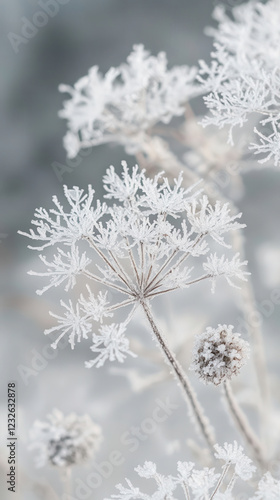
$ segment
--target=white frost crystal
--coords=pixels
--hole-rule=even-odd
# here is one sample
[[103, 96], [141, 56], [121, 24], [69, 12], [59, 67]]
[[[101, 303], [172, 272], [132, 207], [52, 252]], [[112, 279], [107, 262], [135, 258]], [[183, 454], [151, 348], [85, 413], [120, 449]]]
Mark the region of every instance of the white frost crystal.
[[219, 127], [229, 126], [229, 141], [233, 143], [233, 129], [237, 126], [242, 127], [249, 119], [251, 115], [258, 119], [259, 125], [255, 129], [259, 142], [250, 145], [255, 154], [261, 155], [260, 164], [272, 160], [275, 166], [280, 166], [280, 109], [279, 105], [280, 91], [280, 0], [271, 0], [264, 3], [252, 1], [235, 6], [232, 10], [231, 15], [227, 15], [225, 6], [219, 5], [214, 9], [214, 17], [218, 24], [217, 29], [208, 29], [208, 34], [214, 37], [214, 50], [212, 54], [212, 63], [208, 66], [204, 61], [200, 61], [199, 79], [206, 94], [204, 101], [210, 113], [201, 121], [203, 125], [215, 125]]
[[61, 411], [55, 409], [48, 416], [48, 422], [36, 421], [34, 423], [30, 435], [32, 442], [29, 449], [39, 449], [39, 454], [36, 461], [38, 467], [42, 467], [48, 464], [59, 467], [67, 467], [81, 464], [92, 458], [99, 447], [102, 437], [101, 427], [94, 423], [88, 415], [79, 416], [74, 413], [64, 416]]
[[132, 52], [127, 59], [127, 63], [123, 64], [116, 68], [111, 68], [105, 75], [101, 75], [97, 66], [92, 67], [87, 75], [78, 80], [74, 87], [66, 85], [60, 85], [60, 91], [70, 94], [70, 99], [64, 102], [64, 108], [60, 111], [59, 116], [67, 120], [69, 129], [64, 139], [64, 145], [70, 158], [75, 157], [81, 148], [108, 142], [121, 142], [129, 153], [135, 153], [145, 139], [146, 131], [159, 122], [168, 123], [173, 116], [178, 116], [184, 113], [187, 100], [197, 94], [197, 87], [195, 83], [196, 69], [183, 66], [167, 69], [167, 61], [165, 53], [161, 52], [156, 56], [151, 56], [149, 52], [144, 49], [143, 45], [135, 45]]
[[[155, 487], [152, 493], [145, 493], [139, 487], [135, 487], [128, 478], [125, 485], [119, 484], [116, 486], [118, 493], [111, 495], [110, 500], [116, 499], [121, 500], [178, 500], [182, 498], [189, 500], [238, 500], [240, 497], [240, 493], [235, 495], [234, 490], [236, 482], [241, 480], [245, 482], [250, 481], [256, 469], [252, 462], [243, 452], [243, 448], [235, 442], [232, 444], [224, 443], [223, 447], [216, 444], [215, 447], [216, 452], [215, 457], [223, 462], [222, 473], [217, 472], [214, 468], [210, 468], [206, 467], [201, 470], [196, 470], [193, 462], [183, 462], [179, 461], [177, 464], [177, 476], [165, 475], [158, 472], [156, 464], [147, 460], [143, 466], [136, 467], [135, 470], [139, 477], [154, 481]], [[250, 498], [247, 495], [248, 500], [279, 500], [280, 486], [280, 481], [273, 479], [270, 473], [266, 473], [259, 483], [257, 491], [254, 497]]]
[[[204, 280], [214, 280], [223, 275], [230, 285], [234, 285], [234, 279], [246, 279], [246, 273], [241, 269], [247, 262], [240, 262], [237, 255], [230, 261], [224, 256], [211, 255], [204, 264], [201, 260], [205, 254], [209, 253], [212, 240], [224, 247], [228, 247], [224, 239], [228, 232], [245, 226], [239, 222], [240, 214], [233, 216], [229, 214], [229, 207], [218, 202], [213, 207], [206, 196], [201, 197], [195, 185], [187, 189], [182, 187], [183, 177], [181, 173], [171, 186], [162, 173], [150, 179], [136, 165], [131, 172], [123, 161], [123, 171], [119, 176], [112, 166], [108, 169], [104, 178], [105, 197], [114, 200], [114, 205], [110, 207], [98, 200], [94, 204], [94, 190], [90, 185], [88, 193], [77, 187], [70, 189], [65, 186], [64, 191], [69, 207], [65, 207], [54, 197], [54, 208], [48, 211], [42, 208], [35, 211], [34, 228], [28, 233], [20, 233], [39, 243], [38, 247], [29, 247], [38, 250], [54, 246], [54, 260], [40, 256], [41, 260], [47, 267], [47, 272], [31, 272], [36, 275], [47, 277], [51, 280], [39, 293], [45, 292], [52, 286], [56, 287], [66, 283], [66, 292], [75, 286], [77, 277], [82, 275], [87, 293], [82, 293], [76, 303], [61, 301], [65, 315], [51, 313], [58, 323], [47, 330], [46, 334], [57, 332], [58, 336], [52, 346], [56, 347], [62, 336], [68, 336], [71, 347], [92, 334], [92, 350], [97, 356], [86, 365], [100, 367], [107, 361], [123, 362], [128, 355], [133, 357], [126, 334], [127, 326], [137, 306], [150, 301], [156, 296], [190, 286]], [[90, 280], [115, 292], [124, 296], [124, 300], [112, 303], [105, 292], [101, 291], [96, 295], [91, 291]], [[125, 308], [128, 312], [123, 322], [108, 323], [108, 319], [120, 308]], [[78, 248], [83, 239], [88, 245], [88, 250], [81, 253]], [[93, 323], [98, 323], [96, 330]]]
[[196, 337], [193, 353], [193, 360], [190, 369], [196, 372], [201, 379], [207, 383], [211, 383], [218, 385], [227, 380], [230, 380], [233, 376], [238, 374], [245, 361], [249, 356], [249, 343], [241, 338], [239, 333], [233, 333], [233, 325], [219, 325], [216, 329], [208, 327], [205, 332]]
[[243, 480], [245, 481], [250, 480], [252, 476], [256, 469], [252, 462], [243, 452], [243, 447], [238, 445], [238, 444], [235, 440], [233, 444], [224, 443], [223, 448], [217, 444], [215, 446], [216, 451], [215, 456], [218, 459], [230, 464], [234, 465], [235, 474]]

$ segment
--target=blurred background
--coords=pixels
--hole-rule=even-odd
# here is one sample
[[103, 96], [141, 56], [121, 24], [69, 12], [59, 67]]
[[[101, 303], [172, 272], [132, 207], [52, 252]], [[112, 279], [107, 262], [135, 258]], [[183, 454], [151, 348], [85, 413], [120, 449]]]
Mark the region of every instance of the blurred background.
[[[59, 11], [34, 33], [28, 31], [30, 37], [25, 44], [20, 37], [23, 28], [42, 10], [38, 0], [0, 0], [1, 46], [1, 124], [0, 243], [1, 265], [1, 364], [3, 368], [0, 411], [3, 445], [0, 460], [3, 476], [1, 498], [8, 498], [5, 480], [7, 456], [5, 443], [7, 411], [6, 402], [6, 381], [16, 381], [18, 390], [18, 471], [19, 483], [17, 498], [31, 500], [46, 498], [43, 485], [61, 495], [61, 484], [57, 472], [53, 468], [35, 469], [33, 454], [28, 449], [28, 432], [35, 419], [45, 420], [46, 415], [55, 407], [65, 412], [88, 413], [103, 428], [104, 440], [95, 463], [108, 462], [111, 451], [118, 450], [124, 459], [101, 484], [84, 498], [101, 499], [114, 492], [114, 486], [126, 477], [135, 478], [133, 468], [147, 460], [154, 460], [164, 473], [175, 473], [177, 460], [195, 460], [195, 449], [191, 452], [186, 440], [195, 437], [185, 406], [175, 382], [166, 375], [166, 367], [161, 362], [144, 320], [137, 316], [132, 325], [131, 337], [139, 356], [123, 365], [90, 370], [84, 369], [84, 361], [90, 359], [89, 340], [72, 351], [68, 344], [55, 351], [53, 359], [47, 359], [49, 340], [42, 332], [53, 324], [48, 311], [57, 311], [61, 290], [52, 290], [40, 298], [34, 293], [43, 281], [26, 274], [29, 269], [36, 269], [37, 256], [27, 249], [27, 240], [17, 234], [17, 230], [28, 231], [35, 207], [50, 207], [53, 193], [61, 197], [63, 184], [86, 187], [89, 182], [102, 197], [102, 176], [109, 165], [114, 164], [119, 170], [120, 161], [125, 158], [131, 165], [135, 159], [127, 157], [120, 146], [103, 145], [81, 154], [76, 162], [68, 163], [62, 144], [67, 125], [56, 116], [64, 98], [57, 90], [60, 83], [72, 84], [94, 65], [98, 65], [103, 73], [125, 61], [134, 44], [142, 42], [153, 55], [165, 50], [170, 65], [195, 65], [200, 58], [209, 61], [212, 41], [203, 34], [205, 26], [212, 24], [211, 13], [216, 2], [208, 0], [70, 0], [59, 3]], [[277, 398], [280, 393], [276, 375], [279, 370], [279, 333], [280, 305], [271, 302], [271, 294], [280, 287], [280, 237], [279, 224], [280, 202], [280, 172], [275, 170], [253, 170], [243, 176], [245, 195], [239, 196], [236, 202], [248, 227], [245, 232], [247, 254], [258, 306], [267, 301], [273, 304], [269, 314], [260, 316], [265, 339], [268, 362], [272, 377], [271, 386]], [[188, 366], [194, 335], [208, 325], [214, 326], [218, 323], [243, 324], [236, 293], [220, 281], [215, 297], [210, 294], [209, 284], [165, 298], [154, 304], [159, 322], [181, 354], [181, 362]], [[191, 376], [203, 404], [218, 430], [219, 443], [237, 437], [227, 418], [217, 390], [202, 385]], [[151, 416], [159, 400], [164, 402], [167, 396], [177, 408], [167, 419], [139, 441], [137, 450], [132, 452], [122, 437]], [[248, 415], [253, 396], [244, 381], [255, 383], [250, 365], [236, 383], [240, 400], [247, 403]], [[74, 470], [74, 478], [85, 480], [94, 465]], [[58, 164], [67, 167], [62, 179], [57, 173]], [[202, 99], [195, 104], [198, 114], [204, 110]]]

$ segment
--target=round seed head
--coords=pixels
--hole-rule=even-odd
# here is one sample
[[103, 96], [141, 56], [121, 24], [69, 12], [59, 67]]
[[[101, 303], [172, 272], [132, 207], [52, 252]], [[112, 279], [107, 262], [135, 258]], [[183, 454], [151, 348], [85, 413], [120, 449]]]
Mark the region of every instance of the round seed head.
[[241, 338], [240, 333], [233, 333], [233, 325], [219, 325], [216, 329], [208, 327], [205, 332], [197, 336], [194, 347], [192, 364], [190, 369], [196, 372], [201, 379], [206, 383], [211, 383], [219, 385], [226, 380], [230, 380], [233, 376], [238, 374], [245, 361], [249, 356], [249, 343]]

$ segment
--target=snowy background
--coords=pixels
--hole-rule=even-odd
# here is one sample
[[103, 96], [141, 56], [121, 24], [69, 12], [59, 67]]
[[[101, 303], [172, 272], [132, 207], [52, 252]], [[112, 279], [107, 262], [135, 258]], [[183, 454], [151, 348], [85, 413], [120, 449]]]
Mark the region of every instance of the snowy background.
[[[52, 324], [47, 311], [56, 309], [60, 295], [59, 289], [38, 297], [34, 291], [43, 284], [40, 279], [28, 276], [26, 272], [36, 266], [35, 257], [26, 247], [27, 241], [17, 234], [17, 229], [28, 230], [34, 209], [39, 206], [50, 207], [52, 194], [62, 195], [62, 184], [85, 186], [90, 182], [102, 196], [102, 175], [111, 163], [119, 170], [120, 160], [125, 159], [133, 164], [134, 159], [126, 156], [121, 147], [99, 146], [73, 164], [67, 163], [62, 141], [66, 124], [56, 116], [64, 98], [56, 89], [61, 82], [72, 84], [93, 65], [99, 65], [102, 72], [124, 61], [135, 43], [142, 43], [154, 54], [165, 50], [170, 64], [195, 64], [200, 57], [208, 60], [212, 42], [203, 34], [204, 26], [211, 24], [212, 0], [69, 0], [27, 44], [20, 44], [16, 54], [7, 35], [12, 32], [20, 35], [23, 16], [30, 20], [40, 9], [39, 2], [31, 0], [0, 0], [1, 46], [1, 179], [0, 222], [1, 286], [1, 312], [3, 385], [1, 389], [1, 426], [5, 444], [6, 422], [6, 381], [16, 380], [18, 385], [18, 471], [20, 482], [17, 498], [29, 500], [45, 498], [37, 483], [46, 482], [59, 494], [61, 486], [57, 472], [51, 468], [35, 470], [33, 455], [27, 450], [29, 429], [35, 419], [43, 419], [55, 406], [65, 412], [88, 413], [103, 428], [104, 438], [96, 463], [108, 461], [112, 450], [118, 450], [123, 456], [122, 462], [97, 489], [83, 498], [100, 499], [114, 492], [114, 485], [127, 477], [134, 478], [133, 468], [146, 459], [156, 461], [164, 473], [175, 473], [177, 459], [196, 459], [189, 451], [187, 440], [194, 437], [185, 406], [175, 382], [166, 376], [166, 366], [162, 364], [142, 316], [136, 316], [131, 329], [131, 340], [140, 354], [121, 367], [86, 370], [83, 362], [91, 356], [86, 341], [72, 352], [68, 344], [56, 352], [54, 359], [45, 360], [49, 339], [42, 332]], [[243, 213], [243, 220], [248, 226], [245, 232], [247, 255], [258, 304], [270, 300], [272, 291], [280, 289], [280, 237], [279, 224], [280, 202], [280, 173], [272, 170], [254, 170], [243, 176], [245, 194], [235, 201]], [[180, 352], [180, 361], [188, 368], [193, 336], [203, 330], [204, 326], [220, 323], [242, 324], [241, 314], [238, 308], [238, 293], [230, 289], [221, 281], [214, 296], [210, 294], [209, 283], [154, 302], [157, 318], [173, 344]], [[203, 404], [217, 428], [219, 442], [237, 437], [229, 424], [217, 390], [203, 386], [191, 375]], [[280, 305], [274, 304], [268, 317], [261, 316], [269, 367], [273, 377], [279, 372], [279, 333]], [[152, 416], [154, 408], [168, 397], [177, 408], [149, 434], [144, 432], [134, 452], [125, 438]], [[247, 384], [255, 381], [249, 365], [235, 384], [240, 400], [247, 403], [248, 415], [254, 416], [250, 409], [251, 394]], [[88, 468], [74, 470], [74, 478], [84, 479], [95, 467], [90, 463]], [[57, 162], [69, 168], [62, 180], [55, 174]], [[6, 449], [3, 445], [0, 459], [3, 475], [6, 474]], [[274, 395], [279, 398], [279, 387], [272, 377]], [[1, 498], [6, 499], [5, 476], [2, 483]], [[202, 103], [196, 102], [196, 112], [204, 112]], [[25, 377], [21, 374], [27, 369], [32, 371]]]

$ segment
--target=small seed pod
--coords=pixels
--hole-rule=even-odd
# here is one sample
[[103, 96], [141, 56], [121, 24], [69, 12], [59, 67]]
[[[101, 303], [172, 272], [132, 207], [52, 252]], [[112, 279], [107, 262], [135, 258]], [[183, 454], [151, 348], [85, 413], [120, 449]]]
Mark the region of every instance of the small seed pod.
[[238, 374], [245, 361], [249, 356], [249, 343], [240, 338], [240, 333], [233, 333], [233, 325], [218, 325], [217, 329], [208, 327], [205, 332], [197, 336], [194, 347], [192, 364], [190, 369], [196, 372], [201, 379], [206, 383], [211, 383], [218, 385], [227, 380], [230, 380], [233, 376]]

